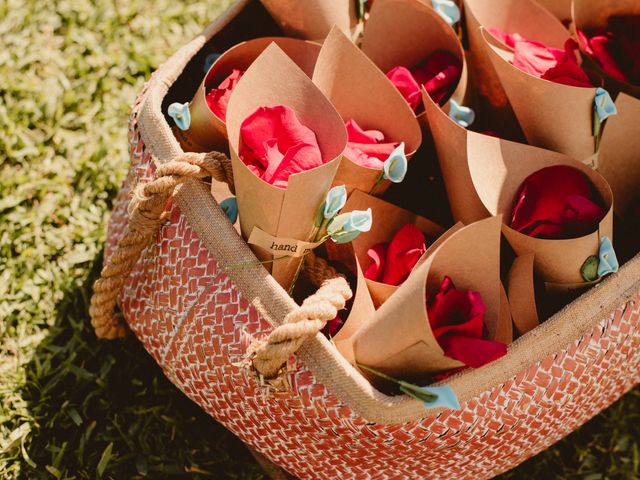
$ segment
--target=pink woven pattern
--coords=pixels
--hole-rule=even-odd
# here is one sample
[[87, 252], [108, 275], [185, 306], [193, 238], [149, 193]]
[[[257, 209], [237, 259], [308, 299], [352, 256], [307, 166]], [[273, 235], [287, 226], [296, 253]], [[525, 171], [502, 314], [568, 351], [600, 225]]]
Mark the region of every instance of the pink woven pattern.
[[[470, 479], [489, 478], [511, 468], [565, 436], [622, 395], [640, 381], [640, 296], [602, 321], [594, 331], [556, 355], [550, 356], [498, 387], [462, 405], [463, 410], [394, 426], [369, 424], [336, 399], [303, 366], [291, 377], [292, 393], [269, 395], [235, 363], [242, 359], [251, 336], [267, 333], [270, 329], [227, 276], [218, 272], [217, 263], [174, 205], [170, 219], [144, 253], [127, 284], [122, 300], [123, 312], [134, 332], [175, 384], [194, 401], [243, 440], [301, 479], [405, 479], [409, 478]], [[148, 176], [150, 156], [144, 152], [133, 114], [131, 133], [132, 172], [127, 179], [124, 193], [139, 176]], [[126, 194], [121, 193], [109, 229], [110, 246], [121, 234], [126, 221]]]

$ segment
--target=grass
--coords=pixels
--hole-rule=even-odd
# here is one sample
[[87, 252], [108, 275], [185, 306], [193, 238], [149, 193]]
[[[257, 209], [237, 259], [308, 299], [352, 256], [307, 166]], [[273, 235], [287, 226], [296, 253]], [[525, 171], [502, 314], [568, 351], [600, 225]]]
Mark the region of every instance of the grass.
[[[63, 0], [0, 0], [0, 210], [0, 479], [177, 478], [261, 479], [262, 473], [241, 443], [183, 396], [166, 378], [133, 337], [111, 343], [96, 340], [88, 323], [87, 307], [91, 284], [99, 269], [106, 226], [113, 199], [127, 168], [126, 123], [132, 101], [153, 69], [221, 10], [223, 1]], [[636, 390], [564, 441], [509, 474], [504, 478], [640, 478], [638, 445], [640, 437], [640, 393]]]

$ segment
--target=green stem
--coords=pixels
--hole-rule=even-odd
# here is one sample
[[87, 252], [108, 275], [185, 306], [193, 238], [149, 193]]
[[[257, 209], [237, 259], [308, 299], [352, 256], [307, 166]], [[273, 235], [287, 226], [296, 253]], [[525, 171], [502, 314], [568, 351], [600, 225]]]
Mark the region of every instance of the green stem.
[[375, 193], [379, 186], [382, 182], [384, 178], [383, 177], [383, 172], [382, 169], [374, 185], [371, 189], [369, 193], [371, 195], [375, 195]]

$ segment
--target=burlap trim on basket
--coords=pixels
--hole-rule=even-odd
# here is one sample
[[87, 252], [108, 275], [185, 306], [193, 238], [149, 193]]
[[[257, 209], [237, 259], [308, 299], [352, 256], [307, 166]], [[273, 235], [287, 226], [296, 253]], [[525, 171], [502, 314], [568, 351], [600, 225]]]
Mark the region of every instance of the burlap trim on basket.
[[[596, 328], [599, 322], [608, 318], [616, 308], [627, 303], [640, 289], [640, 254], [614, 274], [540, 326], [519, 339], [511, 345], [507, 356], [475, 371], [469, 370], [447, 381], [462, 403], [485, 391], [491, 390], [506, 382], [524, 369], [550, 356], [558, 353]], [[300, 348], [298, 358], [327, 389], [356, 413], [369, 421], [385, 424], [394, 424], [416, 420], [436, 414], [438, 410], [426, 411], [420, 402], [405, 396], [391, 397], [378, 392], [341, 356], [324, 336], [319, 334]], [[252, 1], [240, 0], [205, 29], [202, 34], [182, 48], [154, 73], [139, 118], [138, 126], [145, 145], [160, 162], [165, 162], [183, 153], [161, 111], [162, 102], [169, 88], [177, 79], [187, 64], [214, 34], [218, 32]], [[199, 181], [189, 181], [180, 187], [174, 198], [180, 209], [206, 246], [222, 265], [256, 262], [255, 256], [229, 223], [224, 214], [212, 199], [208, 186]], [[262, 267], [242, 269], [230, 269], [226, 272], [243, 294], [266, 320], [276, 327], [297, 305]]]

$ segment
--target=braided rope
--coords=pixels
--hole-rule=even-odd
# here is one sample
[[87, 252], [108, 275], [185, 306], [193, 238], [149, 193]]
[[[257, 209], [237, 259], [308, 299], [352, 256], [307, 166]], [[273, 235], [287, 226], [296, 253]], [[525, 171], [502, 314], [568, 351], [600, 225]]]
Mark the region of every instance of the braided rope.
[[157, 168], [152, 181], [138, 185], [135, 189], [129, 208], [130, 217], [126, 231], [108, 262], [101, 271], [101, 276], [94, 284], [89, 312], [96, 335], [100, 338], [111, 339], [122, 337], [125, 333], [124, 323], [121, 317], [114, 314], [117, 299], [126, 280], [137, 262], [142, 251], [148, 244], [151, 237], [158, 229], [165, 219], [165, 209], [168, 201], [177, 186], [191, 179], [199, 179], [209, 176], [229, 184], [233, 191], [233, 174], [229, 158], [221, 152], [197, 153], [189, 152], [181, 155]]
[[339, 310], [345, 307], [346, 302], [350, 299], [352, 294], [350, 286], [344, 277], [340, 276], [325, 281], [316, 293], [305, 299], [301, 305], [286, 316], [283, 324], [275, 328], [267, 338], [256, 345], [252, 357], [253, 366], [258, 373], [268, 380], [278, 376], [282, 367], [307, 339], [314, 337], [317, 333], [323, 329], [327, 322], [335, 318]]
[[304, 267], [302, 271], [303, 275], [308, 279], [310, 283], [316, 287], [320, 287], [325, 280], [337, 277], [342, 275], [323, 258], [315, 255], [313, 251], [304, 256]]

